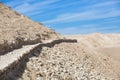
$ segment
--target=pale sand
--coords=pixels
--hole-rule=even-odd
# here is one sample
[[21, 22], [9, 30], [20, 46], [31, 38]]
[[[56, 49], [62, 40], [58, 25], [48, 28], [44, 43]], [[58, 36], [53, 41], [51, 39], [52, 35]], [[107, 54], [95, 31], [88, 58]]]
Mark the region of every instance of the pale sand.
[[[106, 55], [114, 59], [114, 60], [118, 60], [116, 61], [120, 62], [120, 46], [114, 45], [116, 46], [112, 46], [101, 48], [98, 50], [105, 55]], [[119, 62], [119, 64], [120, 64], [120, 63]]]

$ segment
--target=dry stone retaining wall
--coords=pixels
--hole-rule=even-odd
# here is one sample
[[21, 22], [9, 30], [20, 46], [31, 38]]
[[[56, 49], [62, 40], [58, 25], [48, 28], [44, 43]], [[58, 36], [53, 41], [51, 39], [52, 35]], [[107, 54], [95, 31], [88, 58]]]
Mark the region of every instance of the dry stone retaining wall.
[[[71, 39], [60, 39], [58, 40], [54, 40], [50, 42], [46, 43], [42, 43], [35, 47], [31, 50], [23, 55], [21, 56], [23, 57], [21, 57], [17, 60], [12, 63], [10, 64], [12, 65], [10, 65], [3, 70], [0, 70], [0, 80], [15, 80], [19, 77], [21, 76], [24, 71], [25, 67], [26, 69], [26, 64], [29, 60], [29, 58], [34, 56], [38, 56], [41, 51], [39, 51], [43, 48], [41, 47], [47, 46], [48, 47], [52, 47], [57, 44], [64, 42], [69, 43], [75, 43], [78, 41], [74, 39], [73, 40]], [[34, 52], [39, 53], [37, 54], [33, 54]]]

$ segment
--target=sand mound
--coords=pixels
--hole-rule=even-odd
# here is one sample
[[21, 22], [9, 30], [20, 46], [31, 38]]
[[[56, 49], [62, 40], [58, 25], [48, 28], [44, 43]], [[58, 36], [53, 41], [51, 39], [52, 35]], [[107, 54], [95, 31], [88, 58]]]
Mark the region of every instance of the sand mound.
[[41, 42], [41, 40], [44, 40], [53, 38], [56, 39], [54, 38], [58, 38], [60, 37], [59, 34], [58, 34], [53, 30], [49, 29], [45, 27], [40, 23], [39, 23], [33, 21], [27, 17], [18, 13], [10, 8], [10, 7], [5, 6], [4, 4], [0, 3], [0, 54], [7, 52], [14, 49], [15, 48], [21, 47], [22, 45], [27, 44], [31, 44]]

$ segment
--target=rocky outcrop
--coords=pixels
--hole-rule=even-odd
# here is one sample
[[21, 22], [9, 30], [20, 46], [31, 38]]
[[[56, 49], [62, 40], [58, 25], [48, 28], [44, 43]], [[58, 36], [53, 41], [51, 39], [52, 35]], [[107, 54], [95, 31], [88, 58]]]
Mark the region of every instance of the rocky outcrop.
[[0, 55], [3, 55], [5, 53], [15, 49], [18, 48], [22, 47], [22, 45], [27, 45], [38, 43], [42, 41], [43, 40], [52, 39], [52, 38], [56, 39], [60, 38], [60, 35], [58, 34], [53, 30], [46, 27], [40, 23], [35, 22], [33, 21], [29, 18], [21, 14], [20, 14], [13, 10], [9, 7], [5, 6], [4, 4], [0, 3]]

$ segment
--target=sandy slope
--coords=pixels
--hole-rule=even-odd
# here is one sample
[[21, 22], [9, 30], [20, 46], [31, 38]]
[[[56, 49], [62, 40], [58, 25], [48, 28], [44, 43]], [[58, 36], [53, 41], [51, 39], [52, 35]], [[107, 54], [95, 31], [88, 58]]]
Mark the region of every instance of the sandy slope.
[[56, 39], [60, 37], [59, 34], [58, 34], [53, 30], [46, 27], [40, 23], [32, 21], [31, 19], [21, 14], [20, 14], [13, 10], [9, 7], [1, 3], [0, 4], [0, 55], [1, 55], [7, 52], [16, 49], [14, 48], [19, 48], [23, 46], [21, 45], [29, 44], [27, 45], [38, 43], [42, 41], [40, 40], [53, 39], [51, 38], [56, 38]]
[[[96, 34], [87, 35], [81, 36], [82, 35], [72, 36], [66, 36], [67, 38], [78, 39], [79, 42], [77, 43], [65, 43], [57, 44], [53, 47], [43, 47], [41, 51], [41, 53], [38, 57], [34, 57], [29, 59], [30, 60], [27, 64], [27, 66], [23, 75], [20, 79], [24, 80], [28, 79], [27, 80], [33, 79], [31, 80], [113, 80], [119, 80], [120, 78], [120, 65], [119, 61], [120, 61], [118, 56], [120, 56], [120, 54], [119, 47], [117, 47], [119, 42], [119, 35], [116, 35], [116, 37], [114, 33], [114, 38], [107, 35], [99, 34], [98, 33]], [[114, 46], [115, 47], [110, 47], [110, 46]]]
[[[120, 46], [118, 46], [114, 45], [116, 46], [111, 46], [98, 49], [98, 51], [99, 51], [105, 55], [106, 55], [112, 58], [117, 61], [120, 62]], [[118, 65], [119, 64], [120, 64], [119, 62]]]
[[84, 35], [79, 35], [67, 36], [67, 37], [72, 39], [72, 38], [76, 39], [80, 42], [82, 43], [89, 44], [88, 47], [90, 44], [93, 48], [94, 46], [97, 51], [98, 49], [98, 52], [100, 52], [105, 55], [110, 56], [110, 57], [119, 61], [120, 61], [120, 40], [119, 42], [120, 38], [120, 35], [118, 34], [105, 34], [107, 35], [103, 34], [105, 35], [98, 33], [94, 33], [96, 34]]

